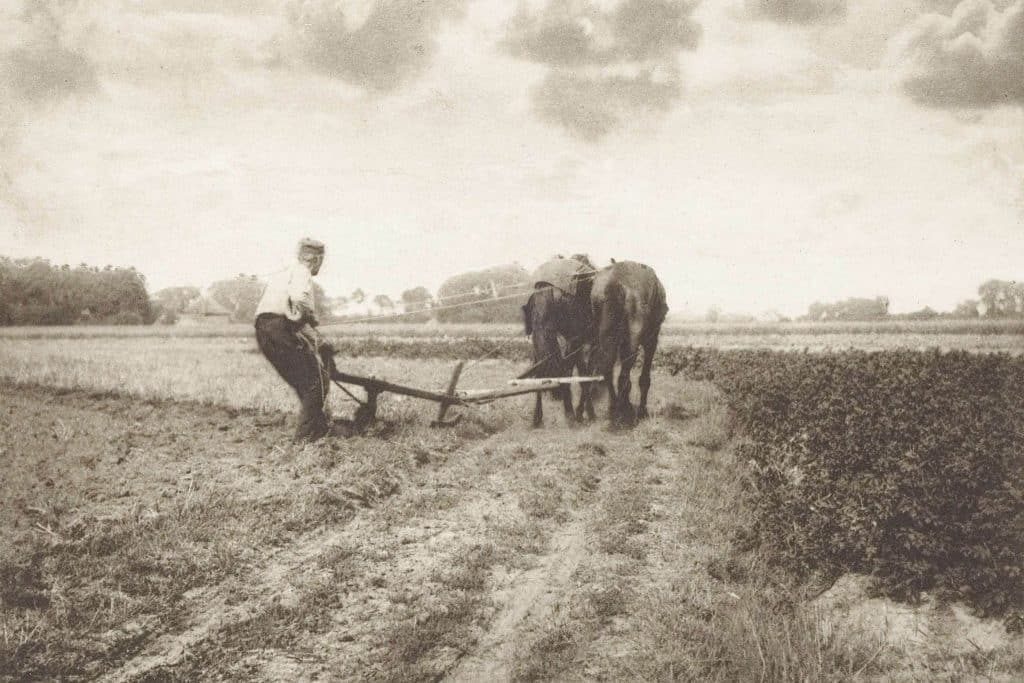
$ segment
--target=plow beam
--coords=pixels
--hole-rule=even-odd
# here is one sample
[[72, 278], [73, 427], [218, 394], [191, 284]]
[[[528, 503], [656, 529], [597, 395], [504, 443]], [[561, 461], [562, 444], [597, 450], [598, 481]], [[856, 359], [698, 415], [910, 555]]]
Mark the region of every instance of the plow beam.
[[511, 387], [506, 389], [484, 390], [463, 390], [455, 393], [466, 404], [485, 403], [502, 398], [544, 391], [568, 384], [603, 381], [603, 377], [572, 377], [570, 378], [547, 378], [527, 380], [510, 380]]

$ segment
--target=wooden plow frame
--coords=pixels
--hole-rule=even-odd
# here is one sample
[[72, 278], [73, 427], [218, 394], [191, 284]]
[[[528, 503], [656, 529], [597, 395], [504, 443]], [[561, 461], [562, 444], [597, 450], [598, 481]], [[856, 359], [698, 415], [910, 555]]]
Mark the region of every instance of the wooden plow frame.
[[[399, 384], [375, 377], [366, 377], [332, 370], [331, 379], [347, 394], [360, 404], [355, 414], [354, 421], [357, 427], [362, 428], [373, 422], [376, 417], [378, 395], [382, 393], [392, 393], [435, 402], [439, 404], [437, 418], [431, 422], [431, 427], [444, 427], [453, 426], [459, 422], [461, 416], [446, 422], [445, 417], [450, 406], [467, 406], [484, 404], [508, 397], [551, 390], [564, 385], [580, 384], [600, 381], [604, 378], [598, 376], [582, 377], [534, 378], [529, 377], [541, 364], [536, 364], [518, 377], [509, 381], [509, 387], [497, 389], [458, 390], [457, 387], [465, 362], [459, 360], [454, 369], [445, 392], [437, 392]], [[366, 392], [366, 401], [361, 401], [345, 388], [342, 383], [362, 387]]]

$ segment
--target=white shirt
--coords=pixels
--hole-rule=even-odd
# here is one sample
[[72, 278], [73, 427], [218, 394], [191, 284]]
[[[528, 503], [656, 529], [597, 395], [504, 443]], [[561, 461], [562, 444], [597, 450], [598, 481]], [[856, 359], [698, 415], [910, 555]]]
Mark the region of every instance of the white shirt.
[[256, 316], [265, 313], [281, 314], [296, 322], [302, 321], [305, 315], [313, 315], [314, 310], [313, 283], [312, 275], [305, 264], [297, 262], [284, 270], [271, 275], [256, 310]]

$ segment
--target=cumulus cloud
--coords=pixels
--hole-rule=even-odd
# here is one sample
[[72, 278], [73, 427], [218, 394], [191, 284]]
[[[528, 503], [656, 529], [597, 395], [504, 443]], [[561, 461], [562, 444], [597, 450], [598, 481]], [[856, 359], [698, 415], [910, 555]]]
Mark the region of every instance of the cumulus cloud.
[[831, 20], [846, 15], [846, 0], [746, 0], [746, 8], [753, 16], [787, 24], [808, 24]]
[[69, 19], [72, 13], [58, 4], [37, 0], [30, 0], [5, 21], [8, 43], [0, 54], [0, 74], [2, 78], [2, 89], [8, 97], [27, 103], [61, 99], [68, 96], [93, 92], [98, 88], [97, 72], [93, 63], [74, 43], [74, 38], [68, 29]]
[[950, 15], [928, 14], [919, 18], [900, 39], [900, 52], [904, 63], [902, 82], [905, 91], [916, 101], [927, 106], [940, 107], [985, 108], [1005, 104], [1024, 105], [1024, 0], [1017, 0], [1001, 9], [986, 0], [963, 0]]
[[625, 119], [641, 111], [666, 111], [679, 95], [678, 79], [658, 80], [653, 72], [648, 71], [635, 75], [583, 75], [559, 70], [551, 73], [533, 91], [537, 111], [542, 119], [562, 126], [589, 141], [597, 140], [612, 131]]
[[522, 4], [509, 25], [506, 45], [513, 56], [551, 65], [572, 66], [591, 64], [599, 65], [663, 57], [678, 49], [694, 49], [699, 41], [700, 28], [688, 18], [693, 8], [686, 3], [663, 0], [627, 0], [611, 10], [603, 10], [594, 3], [569, 0], [552, 0], [540, 13], [534, 13]]
[[503, 45], [512, 56], [551, 67], [542, 83], [532, 90], [534, 107], [542, 119], [562, 126], [572, 133], [588, 140], [595, 140], [610, 132], [634, 115], [667, 110], [681, 94], [681, 78], [676, 60], [679, 51], [696, 49], [701, 35], [700, 26], [690, 17], [696, 5], [678, 0], [625, 0], [611, 5], [590, 0], [549, 0], [541, 9], [532, 9], [523, 2], [509, 23]]
[[437, 36], [445, 21], [462, 16], [465, 0], [376, 0], [360, 24], [334, 0], [301, 0], [289, 6], [289, 21], [300, 56], [311, 66], [322, 73], [371, 90], [391, 91], [413, 79], [425, 70], [438, 49]]

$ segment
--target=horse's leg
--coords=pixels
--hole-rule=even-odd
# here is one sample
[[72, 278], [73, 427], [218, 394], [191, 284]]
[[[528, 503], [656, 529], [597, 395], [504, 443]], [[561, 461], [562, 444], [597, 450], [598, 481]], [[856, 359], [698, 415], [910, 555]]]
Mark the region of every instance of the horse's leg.
[[543, 421], [542, 392], [537, 392], [533, 419], [533, 427], [538, 428], [542, 425]]
[[657, 345], [658, 335], [656, 333], [647, 337], [643, 342], [644, 358], [639, 379], [640, 395], [640, 402], [637, 415], [639, 419], [644, 419], [648, 417], [647, 401], [651, 382], [651, 369]]
[[635, 422], [636, 416], [630, 400], [631, 386], [631, 373], [639, 347], [629, 338], [625, 338], [620, 345], [620, 367], [616, 400], [618, 417], [623, 426], [630, 426]]
[[571, 387], [568, 385], [563, 385], [556, 390], [562, 400], [564, 409], [565, 416], [567, 423], [571, 425], [575, 423], [575, 417], [573, 409]]
[[[580, 397], [577, 405], [575, 414], [577, 422], [583, 422], [585, 407], [588, 403], [589, 399], [589, 383], [580, 383]], [[583, 376], [585, 371], [582, 367], [578, 367], [578, 375]]]
[[604, 378], [604, 383], [608, 397], [609, 411], [608, 410], [609, 418], [614, 423], [617, 412], [617, 395], [615, 390], [614, 377], [614, 361], [603, 374]]
[[588, 382], [583, 384], [585, 394], [581, 398], [582, 408], [585, 410], [587, 418], [590, 422], [596, 420], [596, 415], [593, 403], [593, 387], [592, 383]]
[[607, 303], [599, 310], [595, 311], [595, 315], [599, 317], [598, 340], [593, 350], [592, 356], [588, 365], [590, 369], [588, 374], [602, 376], [608, 396], [609, 406], [609, 419], [614, 423], [616, 412], [616, 396], [613, 375], [620, 334], [618, 319], [613, 310], [609, 310], [611, 305]]
[[[582, 422], [584, 418], [584, 412], [589, 420], [593, 421], [596, 417], [593, 406], [592, 389], [591, 383], [585, 382], [581, 384], [581, 393], [576, 412], [577, 421]], [[590, 374], [589, 363], [590, 348], [583, 347], [578, 354], [576, 362], [577, 371], [580, 376], [584, 376]]]

